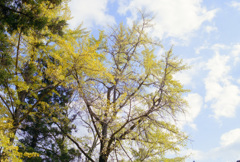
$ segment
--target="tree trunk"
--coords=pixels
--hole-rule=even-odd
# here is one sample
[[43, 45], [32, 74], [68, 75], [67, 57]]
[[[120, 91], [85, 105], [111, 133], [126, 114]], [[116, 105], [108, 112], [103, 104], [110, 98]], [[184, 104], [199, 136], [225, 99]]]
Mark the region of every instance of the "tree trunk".
[[101, 153], [100, 152], [99, 162], [107, 162], [108, 156], [107, 154]]
[[15, 137], [18, 127], [18, 121], [14, 120], [13, 123], [13, 128], [9, 131], [14, 135], [10, 137], [10, 144], [13, 144]]
[[106, 147], [107, 137], [107, 131], [108, 127], [107, 123], [102, 123], [102, 136], [100, 149], [100, 153], [99, 162], [107, 162], [108, 156], [106, 151], [107, 151], [105, 147]]

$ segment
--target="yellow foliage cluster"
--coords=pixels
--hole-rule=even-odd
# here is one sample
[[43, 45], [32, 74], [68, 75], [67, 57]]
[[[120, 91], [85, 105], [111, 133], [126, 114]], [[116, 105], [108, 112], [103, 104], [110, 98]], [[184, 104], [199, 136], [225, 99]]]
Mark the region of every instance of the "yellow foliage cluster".
[[3, 117], [1, 118], [0, 119], [0, 158], [2, 162], [12, 162], [10, 161], [17, 162], [22, 162], [22, 157], [26, 157], [30, 158], [33, 157], [37, 157], [40, 155], [36, 153], [27, 153], [29, 152], [22, 153], [18, 151], [18, 146], [14, 145], [14, 144], [11, 140], [11, 138], [15, 138], [15, 135], [9, 131], [12, 127], [12, 120], [4, 117]]

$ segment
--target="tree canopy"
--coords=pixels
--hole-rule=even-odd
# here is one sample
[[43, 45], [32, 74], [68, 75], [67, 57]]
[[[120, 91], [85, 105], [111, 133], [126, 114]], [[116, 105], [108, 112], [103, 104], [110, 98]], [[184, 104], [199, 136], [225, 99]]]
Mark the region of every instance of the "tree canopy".
[[[0, 40], [0, 146], [0, 161], [16, 161], [57, 160], [68, 161], [75, 160], [75, 156], [81, 157], [80, 161], [98, 161], [102, 162], [111, 161], [166, 161], [165, 154], [170, 151], [177, 152], [186, 144], [187, 136], [176, 127], [174, 122], [178, 113], [183, 113], [186, 102], [181, 96], [186, 91], [180, 83], [174, 79], [173, 75], [187, 68], [180, 59], [174, 56], [171, 48], [163, 54], [156, 53], [158, 49], [163, 48], [160, 42], [155, 40], [149, 36], [148, 29], [152, 26], [149, 18], [142, 14], [140, 20], [127, 27], [121, 24], [106, 31], [100, 31], [97, 39], [80, 27], [73, 30], [68, 28], [67, 23], [70, 17], [67, 1], [61, 0], [2, 0], [0, 4]], [[76, 129], [82, 130], [80, 136], [74, 136], [72, 132], [75, 128], [74, 121], [77, 117], [79, 122]], [[72, 93], [78, 97], [73, 100]], [[179, 161], [185, 158], [177, 157]]]
[[93, 161], [98, 160], [101, 162], [108, 161], [117, 161], [127, 159], [131, 161], [151, 161], [160, 160], [164, 158], [166, 152], [171, 151], [179, 151], [180, 147], [184, 145], [187, 139], [186, 135], [177, 128], [173, 121], [176, 120], [176, 115], [184, 112], [185, 101], [181, 96], [186, 91], [180, 83], [174, 79], [173, 75], [178, 72], [185, 69], [186, 67], [181, 60], [174, 56], [171, 49], [164, 54], [160, 55], [155, 53], [155, 48], [162, 48], [160, 43], [151, 39], [147, 33], [147, 29], [151, 26], [150, 20], [142, 15], [142, 19], [137, 23], [133, 23], [132, 27], [126, 27], [122, 24], [114, 28], [106, 34], [104, 34], [104, 42], [99, 50], [106, 57], [102, 61], [109, 76], [90, 76], [86, 75], [80, 76], [77, 72], [74, 76], [77, 85], [79, 96], [79, 105], [75, 104], [81, 109], [81, 115], [82, 127], [85, 127], [88, 131], [81, 139], [78, 146], [85, 151], [88, 160]]

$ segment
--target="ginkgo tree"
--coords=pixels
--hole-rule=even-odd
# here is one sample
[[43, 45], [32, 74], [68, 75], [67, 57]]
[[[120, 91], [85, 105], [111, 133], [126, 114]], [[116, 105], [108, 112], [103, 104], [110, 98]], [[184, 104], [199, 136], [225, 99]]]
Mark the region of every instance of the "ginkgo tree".
[[81, 137], [77, 138], [68, 135], [68, 138], [75, 143], [78, 148], [85, 156], [84, 161], [97, 161], [101, 162], [112, 161], [164, 161], [165, 154], [169, 151], [174, 152], [178, 152], [182, 146], [186, 145], [187, 136], [176, 127], [174, 122], [177, 118], [177, 114], [184, 113], [184, 108], [187, 103], [181, 96], [187, 91], [183, 87], [172, 75], [187, 68], [182, 62], [182, 60], [174, 56], [171, 49], [163, 54], [156, 53], [155, 49], [163, 48], [159, 42], [151, 38], [147, 32], [152, 22], [143, 13], [141, 21], [133, 23], [131, 27], [126, 27], [122, 24], [107, 31], [110, 34], [101, 33], [103, 41], [97, 51], [105, 56], [101, 59], [106, 70], [105, 75], [87, 75], [75, 70], [72, 71], [80, 100], [71, 106], [76, 107], [82, 110], [80, 116], [81, 122], [80, 130], [86, 128], [87, 131], [82, 131]]

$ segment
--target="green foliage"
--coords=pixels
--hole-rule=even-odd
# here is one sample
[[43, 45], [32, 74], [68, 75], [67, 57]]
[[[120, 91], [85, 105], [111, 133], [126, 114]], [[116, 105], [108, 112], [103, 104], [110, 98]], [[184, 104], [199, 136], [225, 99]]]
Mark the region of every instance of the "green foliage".
[[[20, 140], [21, 144], [19, 146], [21, 152], [35, 152], [39, 154], [39, 157], [29, 158], [24, 158], [25, 161], [44, 161], [42, 160], [49, 161], [69, 161], [73, 160], [81, 155], [76, 149], [68, 147], [69, 143], [64, 133], [68, 133], [70, 134], [77, 128], [73, 124], [74, 118], [75, 120], [76, 114], [70, 118], [69, 111], [66, 106], [70, 101], [72, 94], [72, 90], [60, 86], [56, 88], [56, 93], [50, 94], [44, 97], [43, 101], [50, 104], [48, 108], [47, 106], [48, 111], [44, 110], [42, 106], [38, 105], [33, 111], [31, 115], [22, 123], [21, 134], [22, 135]], [[57, 128], [56, 122], [57, 122], [61, 129]], [[31, 98], [28, 98], [29, 102], [33, 102]], [[40, 92], [39, 95], [44, 94], [44, 92]], [[49, 82], [46, 79], [45, 82]], [[58, 119], [57, 121], [52, 119]]]
[[12, 45], [8, 39], [7, 35], [1, 31], [0, 32], [0, 43], [1, 41], [0, 46], [0, 87], [5, 82], [7, 78], [11, 78], [13, 76], [7, 72], [7, 68], [13, 66], [13, 61], [10, 55], [10, 54], [12, 51]]
[[49, 24], [49, 17], [46, 15], [42, 14], [43, 10], [41, 5], [45, 3], [48, 10], [53, 10], [62, 3], [62, 0], [2, 0], [0, 3], [0, 11], [1, 13], [0, 18], [0, 22], [2, 29], [0, 29], [1, 30], [5, 30], [10, 33], [12, 33], [22, 27], [22, 31], [26, 34], [27, 34], [29, 30], [34, 30], [38, 31], [42, 30], [45, 26], [53, 24]]

